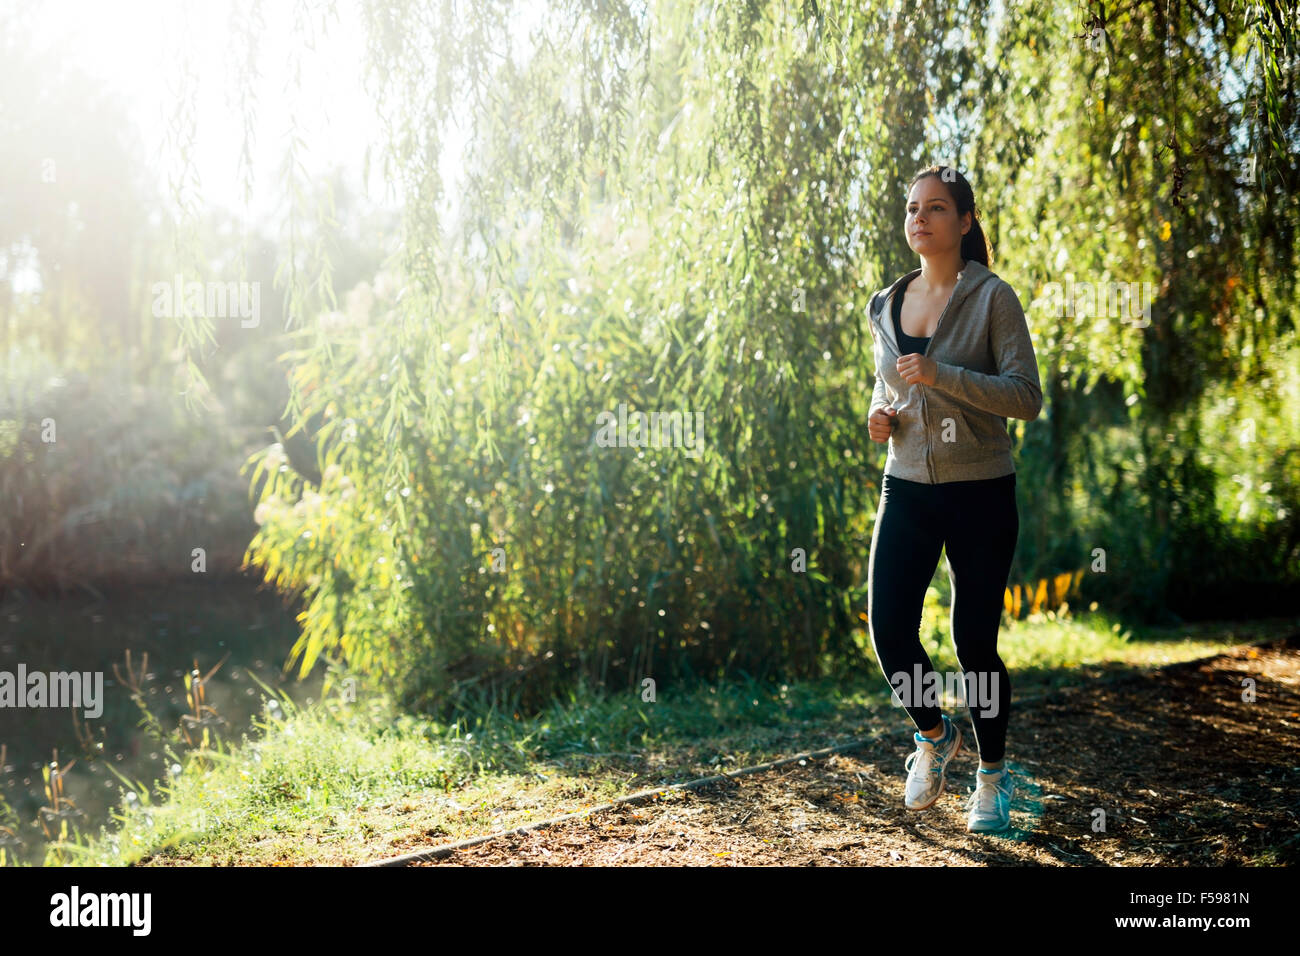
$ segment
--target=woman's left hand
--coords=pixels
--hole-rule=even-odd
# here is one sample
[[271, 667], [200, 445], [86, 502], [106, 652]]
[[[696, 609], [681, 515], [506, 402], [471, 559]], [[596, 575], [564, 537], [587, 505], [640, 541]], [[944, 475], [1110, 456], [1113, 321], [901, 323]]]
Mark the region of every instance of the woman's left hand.
[[937, 370], [936, 362], [919, 353], [911, 353], [900, 357], [896, 364], [899, 375], [907, 384], [920, 384], [931, 386], [935, 385], [935, 377]]

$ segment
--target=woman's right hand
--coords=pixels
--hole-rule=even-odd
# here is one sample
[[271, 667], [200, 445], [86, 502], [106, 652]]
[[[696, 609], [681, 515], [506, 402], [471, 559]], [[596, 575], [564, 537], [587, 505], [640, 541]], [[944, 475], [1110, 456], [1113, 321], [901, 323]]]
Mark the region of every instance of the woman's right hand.
[[868, 425], [869, 436], [872, 441], [879, 443], [888, 443], [893, 428], [897, 421], [897, 411], [891, 406], [883, 406], [869, 416]]

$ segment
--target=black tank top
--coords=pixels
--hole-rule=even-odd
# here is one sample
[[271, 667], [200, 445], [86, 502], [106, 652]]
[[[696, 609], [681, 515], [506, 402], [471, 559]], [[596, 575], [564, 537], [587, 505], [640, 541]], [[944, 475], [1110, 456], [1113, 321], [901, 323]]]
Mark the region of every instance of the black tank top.
[[892, 312], [894, 327], [900, 348], [900, 355], [925, 352], [931, 337], [919, 337], [908, 335], [901, 330], [901, 310], [904, 290], [911, 280], [909, 278], [894, 294], [892, 305]]

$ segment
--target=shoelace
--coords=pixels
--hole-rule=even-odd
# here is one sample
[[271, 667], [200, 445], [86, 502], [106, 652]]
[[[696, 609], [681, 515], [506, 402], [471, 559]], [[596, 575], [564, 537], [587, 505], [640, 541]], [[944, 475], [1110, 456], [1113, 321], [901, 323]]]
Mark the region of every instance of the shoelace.
[[905, 762], [905, 768], [910, 775], [917, 761], [923, 757], [932, 758], [930, 765], [920, 772], [927, 770], [936, 775], [943, 773], [944, 760], [938, 750], [927, 750], [919, 748], [909, 755]]
[[975, 790], [967, 799], [965, 807], [968, 811], [977, 806], [979, 814], [990, 815], [997, 815], [999, 795], [1005, 798], [1005, 792], [995, 783], [977, 783]]

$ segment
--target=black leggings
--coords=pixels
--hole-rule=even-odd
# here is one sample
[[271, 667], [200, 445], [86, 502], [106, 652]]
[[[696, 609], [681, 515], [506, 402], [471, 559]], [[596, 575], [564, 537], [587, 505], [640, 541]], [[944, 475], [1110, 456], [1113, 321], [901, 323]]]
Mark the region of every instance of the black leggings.
[[[952, 592], [951, 626], [957, 657], [963, 672], [962, 687], [991, 697], [967, 696], [979, 754], [985, 762], [1003, 760], [1010, 709], [1010, 678], [997, 650], [1001, 611], [1019, 530], [1014, 473], [999, 478], [926, 484], [885, 475], [872, 540], [869, 565], [868, 618], [873, 647], [883, 671], [898, 697], [900, 686], [911, 690], [934, 669], [919, 637], [924, 598], [942, 549], [946, 549]], [[937, 703], [912, 693], [900, 697], [918, 731], [928, 731], [940, 724], [941, 712]], [[895, 681], [900, 672], [906, 675], [906, 682]], [[940, 686], [950, 687], [950, 679], [943, 678]]]

